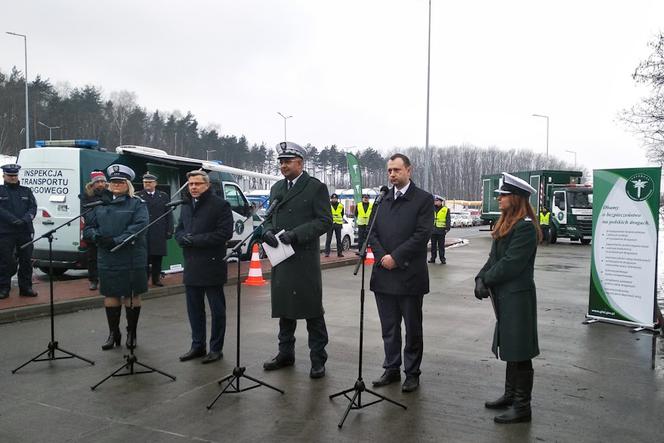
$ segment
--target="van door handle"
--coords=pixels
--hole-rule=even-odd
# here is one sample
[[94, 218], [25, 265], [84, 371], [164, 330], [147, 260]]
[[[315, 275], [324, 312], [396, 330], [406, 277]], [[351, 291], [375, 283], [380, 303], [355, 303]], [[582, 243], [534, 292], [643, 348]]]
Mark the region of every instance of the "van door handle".
[[44, 225], [51, 225], [55, 224], [54, 221], [49, 220], [45, 220], [41, 223]]

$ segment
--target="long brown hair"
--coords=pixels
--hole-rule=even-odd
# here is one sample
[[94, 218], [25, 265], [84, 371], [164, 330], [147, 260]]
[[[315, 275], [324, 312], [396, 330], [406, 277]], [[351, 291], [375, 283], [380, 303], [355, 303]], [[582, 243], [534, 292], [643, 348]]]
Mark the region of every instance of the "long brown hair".
[[495, 240], [507, 236], [517, 222], [527, 217], [530, 218], [536, 230], [538, 243], [542, 240], [542, 235], [540, 227], [528, 198], [514, 194], [506, 194], [502, 198], [511, 198], [511, 203], [508, 208], [502, 211], [499, 219], [493, 229], [492, 236]]

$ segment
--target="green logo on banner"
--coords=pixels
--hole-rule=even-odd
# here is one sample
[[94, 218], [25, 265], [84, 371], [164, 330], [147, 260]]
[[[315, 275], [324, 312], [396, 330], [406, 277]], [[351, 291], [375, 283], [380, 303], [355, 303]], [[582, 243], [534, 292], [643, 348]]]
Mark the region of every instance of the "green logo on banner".
[[654, 183], [651, 177], [642, 173], [638, 173], [631, 176], [626, 182], [625, 191], [630, 199], [636, 201], [642, 201], [648, 199], [652, 195], [654, 188]]

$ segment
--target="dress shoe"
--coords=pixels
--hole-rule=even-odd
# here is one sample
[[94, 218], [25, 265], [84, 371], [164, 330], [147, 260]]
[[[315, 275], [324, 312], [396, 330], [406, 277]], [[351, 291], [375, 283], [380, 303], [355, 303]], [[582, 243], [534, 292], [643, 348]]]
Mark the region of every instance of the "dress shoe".
[[202, 364], [206, 364], [220, 360], [223, 356], [223, 352], [219, 351], [219, 352], [215, 351], [211, 351], [201, 360]]
[[397, 382], [401, 380], [401, 375], [399, 369], [386, 369], [381, 377], [371, 383], [375, 387], [379, 387], [388, 385], [392, 383]]
[[38, 295], [38, 293], [31, 288], [27, 288], [29, 289], [21, 289], [19, 293], [19, 296], [26, 297], [37, 297]]
[[323, 366], [317, 367], [312, 367], [310, 371], [310, 378], [315, 379], [323, 378], [324, 377], [326, 372], [324, 364]]
[[197, 348], [191, 348], [188, 352], [184, 354], [179, 357], [179, 360], [183, 362], [186, 361], [201, 357], [206, 356], [206, 350], [203, 348], [195, 349]]
[[264, 370], [269, 371], [275, 370], [294, 365], [294, 357], [285, 357], [279, 354], [269, 361], [264, 362], [263, 366]]
[[441, 260], [441, 264], [445, 265], [446, 263], [446, 259], [444, 258], [442, 259]]
[[324, 254], [324, 257], [329, 257], [330, 255], [331, 254], [328, 253]]
[[9, 290], [0, 290], [0, 299], [4, 299], [9, 297]]
[[159, 281], [151, 283], [153, 284], [153, 286], [163, 287], [165, 285]]
[[431, 258], [433, 259], [428, 260], [428, 263], [435, 263], [435, 258]]
[[402, 392], [413, 392], [418, 389], [419, 385], [419, 376], [409, 375], [408, 375], [402, 386]]
[[98, 289], [98, 282], [94, 281], [90, 281], [89, 284], [89, 290], [93, 291]]
[[343, 253], [339, 253], [338, 252], [337, 257], [344, 257], [344, 254]]

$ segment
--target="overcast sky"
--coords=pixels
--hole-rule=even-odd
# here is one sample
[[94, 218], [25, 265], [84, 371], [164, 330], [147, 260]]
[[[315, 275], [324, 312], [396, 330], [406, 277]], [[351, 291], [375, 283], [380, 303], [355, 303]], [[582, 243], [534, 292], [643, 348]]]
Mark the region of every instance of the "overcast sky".
[[[121, 89], [136, 92], [139, 104], [149, 109], [192, 111], [203, 127], [216, 123], [223, 134], [245, 135], [251, 143], [266, 142], [270, 147], [283, 138], [283, 120], [276, 112], [294, 116], [288, 120], [288, 139], [303, 144], [364, 148], [370, 146], [387, 152], [397, 147], [425, 146], [427, 0], [275, 0], [145, 1], [107, 0], [30, 1], [0, 0], [2, 30], [28, 34], [29, 79], [39, 74], [55, 83], [67, 82], [73, 86], [97, 85], [108, 95]], [[590, 169], [647, 165], [641, 142], [616, 118], [619, 111], [636, 103], [647, 91], [634, 85], [631, 75], [638, 63], [651, 53], [647, 45], [664, 27], [664, 0], [509, 1], [481, 0], [452, 1], [432, 0], [430, 144], [440, 146], [468, 143], [484, 147], [517, 148], [546, 152], [546, 120], [530, 116], [534, 113], [550, 116], [549, 153], [572, 162], [576, 150], [579, 163]], [[23, 70], [23, 40], [3, 33], [0, 37], [0, 68], [6, 72], [14, 65]]]

